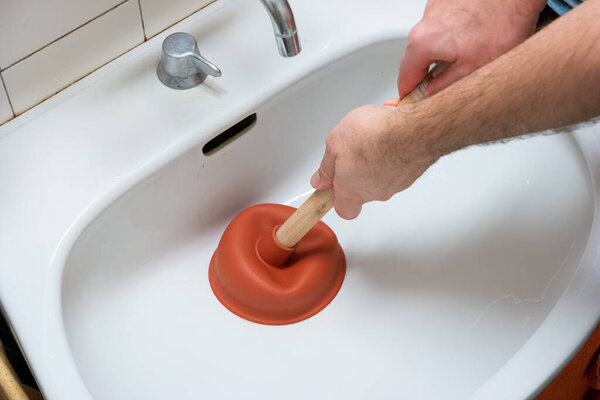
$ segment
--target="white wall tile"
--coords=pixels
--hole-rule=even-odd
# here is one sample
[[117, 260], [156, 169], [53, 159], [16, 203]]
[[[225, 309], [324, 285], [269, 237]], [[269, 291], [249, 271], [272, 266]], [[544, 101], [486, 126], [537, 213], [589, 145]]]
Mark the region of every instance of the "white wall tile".
[[0, 81], [0, 124], [4, 123], [5, 122], [13, 117], [13, 115], [7, 96], [3, 86]]
[[190, 15], [215, 0], [174, 0], [170, 1], [158, 0], [140, 0], [146, 36], [148, 39], [182, 19]]
[[128, 1], [56, 42], [5, 70], [2, 73], [15, 113], [19, 114], [97, 68], [127, 51], [144, 40], [138, 2], [137, 0]]
[[40, 48], [115, 6], [124, 0], [0, 0], [0, 69], [5, 68], [20, 59], [32, 53]]

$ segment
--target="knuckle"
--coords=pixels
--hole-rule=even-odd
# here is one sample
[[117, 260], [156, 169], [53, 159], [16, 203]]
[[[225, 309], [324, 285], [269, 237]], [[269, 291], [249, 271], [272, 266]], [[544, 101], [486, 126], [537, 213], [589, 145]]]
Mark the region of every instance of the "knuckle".
[[374, 197], [374, 200], [379, 201], [387, 201], [391, 199], [393, 195], [393, 194], [384, 193], [380, 193]]
[[408, 37], [408, 45], [420, 46], [426, 41], [428, 33], [427, 26], [421, 22], [417, 23], [410, 31]]
[[327, 136], [326, 141], [326, 151], [333, 152], [333, 151], [337, 144], [337, 139], [335, 133], [334, 135], [334, 131], [333, 131]]

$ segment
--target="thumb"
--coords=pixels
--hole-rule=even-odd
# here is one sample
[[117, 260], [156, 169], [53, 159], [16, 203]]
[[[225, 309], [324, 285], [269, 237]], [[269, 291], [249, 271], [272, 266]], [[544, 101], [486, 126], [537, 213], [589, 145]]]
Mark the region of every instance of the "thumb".
[[335, 157], [329, 148], [327, 147], [319, 168], [313, 175], [310, 182], [313, 187], [318, 190], [324, 190], [333, 187], [333, 183], [335, 172]]

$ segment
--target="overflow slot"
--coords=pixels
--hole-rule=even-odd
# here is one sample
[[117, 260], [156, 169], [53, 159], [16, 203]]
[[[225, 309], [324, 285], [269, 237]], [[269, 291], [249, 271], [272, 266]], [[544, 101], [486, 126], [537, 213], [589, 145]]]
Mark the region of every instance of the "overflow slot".
[[203, 146], [202, 150], [203, 154], [208, 155], [213, 154], [227, 145], [247, 131], [255, 124], [257, 117], [256, 113], [254, 113], [222, 132], [210, 140]]

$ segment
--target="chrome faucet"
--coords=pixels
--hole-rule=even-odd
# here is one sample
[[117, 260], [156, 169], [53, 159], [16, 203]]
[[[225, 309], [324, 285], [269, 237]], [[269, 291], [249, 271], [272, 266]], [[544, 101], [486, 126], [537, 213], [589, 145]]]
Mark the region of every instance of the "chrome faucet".
[[[160, 81], [167, 86], [174, 89], [189, 89], [202, 83], [208, 75], [220, 77], [221, 73], [218, 67], [202, 56], [199, 51], [195, 38], [189, 34], [182, 32], [170, 34], [164, 41], [162, 47], [162, 55], [156, 71]], [[293, 13], [287, 0], [260, 0], [270, 16], [279, 53], [284, 57], [291, 57], [297, 55], [301, 50]]]
[[196, 86], [203, 82], [208, 75], [219, 77], [222, 75], [220, 69], [200, 54], [195, 38], [189, 34], [182, 32], [178, 32], [170, 35], [163, 41], [161, 60], [157, 68], [157, 74], [160, 81], [167, 86], [174, 89], [188, 89]]
[[291, 57], [297, 55], [301, 50], [294, 18], [293, 12], [287, 0], [260, 0], [268, 12], [271, 19], [279, 53], [284, 57]]

